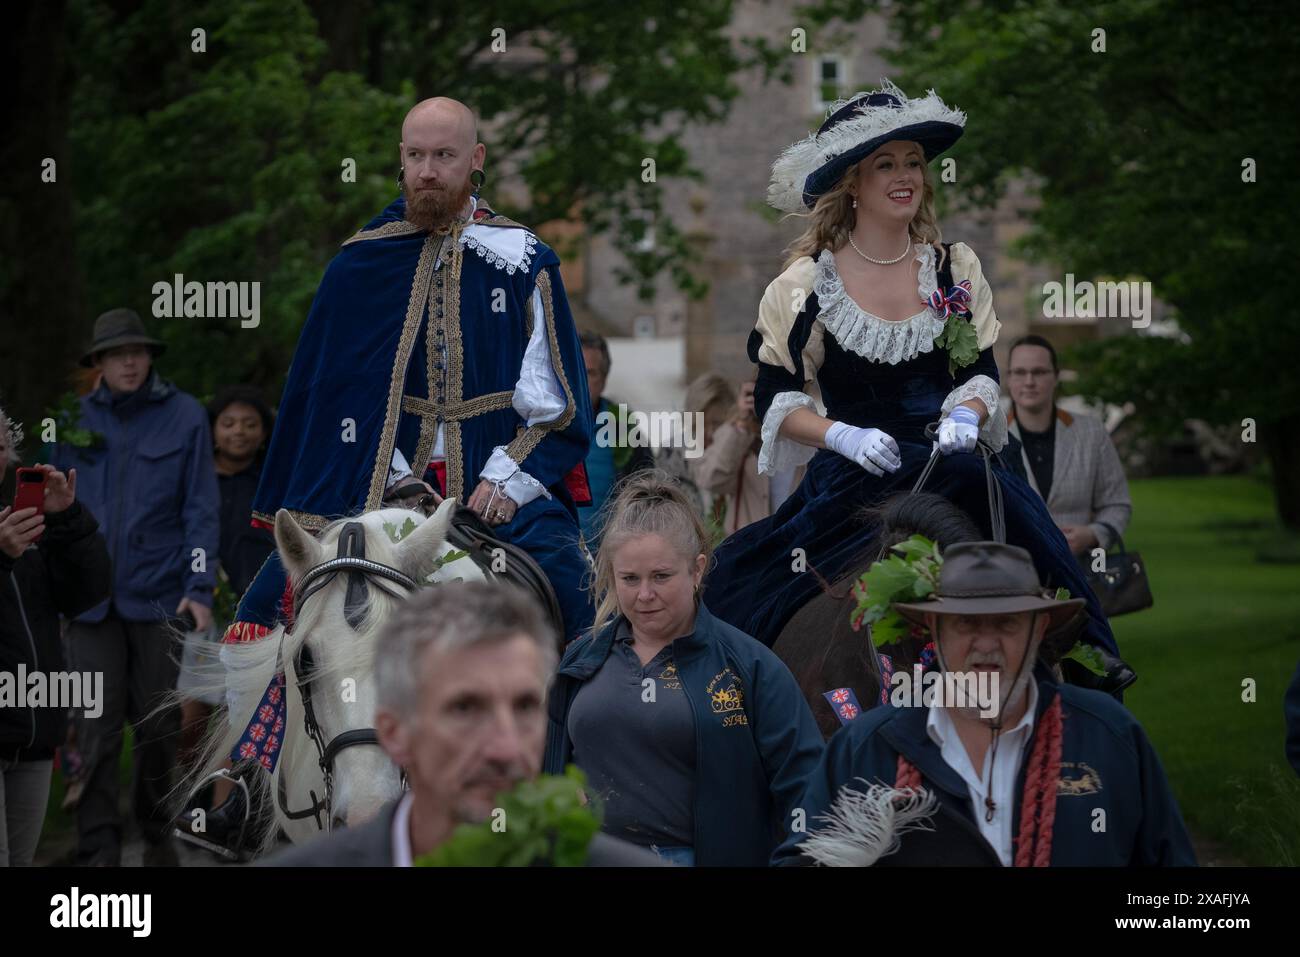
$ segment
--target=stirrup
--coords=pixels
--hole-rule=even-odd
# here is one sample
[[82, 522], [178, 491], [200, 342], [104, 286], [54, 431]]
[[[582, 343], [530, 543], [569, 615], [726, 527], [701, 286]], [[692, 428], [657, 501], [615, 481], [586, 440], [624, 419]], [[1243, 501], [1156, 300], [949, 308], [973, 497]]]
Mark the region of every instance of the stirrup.
[[[243, 817], [234, 846], [234, 850], [223, 844], [212, 841], [206, 836], [206, 832], [196, 833], [191, 828], [173, 827], [173, 837], [208, 851], [227, 861], [238, 862], [244, 859], [243, 851], [252, 813], [251, 793], [243, 776], [232, 773], [233, 769], [220, 768], [207, 775], [195, 785], [189, 796], [191, 800], [211, 783], [220, 780], [229, 780], [242, 790], [244, 800]], [[227, 798], [227, 802], [233, 798], [233, 793]], [[205, 819], [209, 812], [205, 811]]]

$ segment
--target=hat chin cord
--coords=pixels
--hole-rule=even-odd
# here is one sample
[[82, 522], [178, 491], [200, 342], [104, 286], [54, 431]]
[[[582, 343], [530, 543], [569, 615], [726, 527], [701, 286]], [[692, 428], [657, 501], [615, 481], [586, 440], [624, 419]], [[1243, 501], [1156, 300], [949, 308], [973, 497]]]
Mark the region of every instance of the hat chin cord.
[[[1012, 701], [1027, 683], [1026, 679], [1032, 675], [1032, 668], [1036, 661], [1041, 640], [1034, 637], [1036, 621], [1039, 612], [1032, 612], [1030, 620], [1030, 640], [1010, 691], [999, 705], [997, 715], [991, 719], [979, 719], [990, 728], [991, 736], [988, 782], [985, 797], [985, 821], [991, 823], [998, 807], [990, 795], [998, 744], [1003, 727], [1003, 718], [1006, 704]], [[936, 636], [935, 651], [941, 670], [945, 672], [949, 671], [942, 648], [942, 641]]]

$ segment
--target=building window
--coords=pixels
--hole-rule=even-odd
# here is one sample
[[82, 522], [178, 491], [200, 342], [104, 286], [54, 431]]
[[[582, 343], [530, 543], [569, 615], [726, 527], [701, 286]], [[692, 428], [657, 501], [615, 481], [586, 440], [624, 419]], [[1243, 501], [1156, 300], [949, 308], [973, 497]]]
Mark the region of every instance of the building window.
[[646, 253], [654, 251], [656, 247], [654, 215], [650, 210], [639, 210], [631, 213], [632, 217], [644, 222], [644, 231], [639, 239], [635, 241], [633, 248], [637, 252]]
[[823, 55], [816, 58], [814, 62], [815, 73], [814, 80], [814, 106], [818, 111], [825, 112], [835, 100], [844, 97], [848, 82], [845, 58], [838, 55]]

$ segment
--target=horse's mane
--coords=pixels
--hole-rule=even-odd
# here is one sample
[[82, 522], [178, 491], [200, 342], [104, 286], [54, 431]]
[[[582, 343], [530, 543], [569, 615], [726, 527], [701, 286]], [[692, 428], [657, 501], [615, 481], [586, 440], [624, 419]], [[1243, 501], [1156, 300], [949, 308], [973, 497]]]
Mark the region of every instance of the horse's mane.
[[982, 536], [979, 528], [966, 512], [945, 497], [935, 493], [919, 492], [896, 494], [877, 507], [862, 509], [861, 520], [880, 526], [882, 532], [878, 548], [862, 555], [859, 560], [869, 558], [868, 564], [888, 554], [890, 548], [917, 533], [937, 543], [941, 550], [954, 543], [979, 540]]
[[926, 492], [911, 493], [903, 492], [890, 497], [878, 506], [860, 508], [853, 517], [857, 524], [876, 527], [879, 533], [871, 545], [857, 555], [842, 574], [832, 583], [810, 568], [818, 579], [824, 593], [836, 599], [847, 599], [853, 584], [872, 563], [887, 556], [892, 547], [917, 533], [937, 543], [941, 550], [956, 542], [979, 540], [982, 536], [979, 528], [966, 512], [942, 495]]

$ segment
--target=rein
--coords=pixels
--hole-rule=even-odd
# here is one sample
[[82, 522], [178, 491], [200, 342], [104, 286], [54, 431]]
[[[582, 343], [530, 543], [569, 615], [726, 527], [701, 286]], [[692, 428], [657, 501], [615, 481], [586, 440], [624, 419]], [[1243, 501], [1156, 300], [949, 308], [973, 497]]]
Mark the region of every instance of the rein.
[[[977, 441], [977, 450], [983, 460], [986, 481], [991, 530], [994, 541], [1005, 544], [1006, 540], [1004, 504], [1001, 485], [992, 470], [992, 460], [997, 453], [981, 439]], [[911, 490], [911, 495], [920, 492], [941, 456], [940, 450], [936, 445], [928, 461]], [[926, 424], [924, 431], [925, 437], [933, 440], [937, 439], [938, 423]]]

